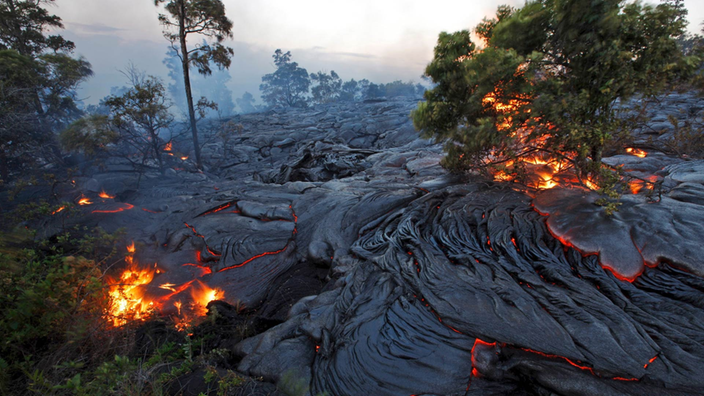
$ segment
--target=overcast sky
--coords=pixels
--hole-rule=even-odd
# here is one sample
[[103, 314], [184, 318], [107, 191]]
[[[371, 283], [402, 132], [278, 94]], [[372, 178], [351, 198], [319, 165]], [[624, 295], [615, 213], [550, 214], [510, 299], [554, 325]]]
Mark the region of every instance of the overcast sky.
[[[492, 15], [499, 4], [522, 5], [524, 0], [354, 0], [258, 0], [254, 1], [224, 0], [228, 16], [233, 22], [233, 39], [225, 43], [236, 51], [230, 71], [232, 78], [229, 87], [237, 98], [247, 91], [258, 96], [261, 76], [274, 70], [271, 56], [277, 48], [292, 52], [293, 60], [310, 72], [335, 70], [343, 80], [365, 78], [378, 83], [400, 79], [419, 81], [425, 66], [432, 58], [433, 48], [440, 32], [472, 29], [484, 16]], [[108, 94], [112, 86], [125, 85], [125, 78], [118, 72], [130, 61], [148, 73], [167, 78], [167, 70], [162, 63], [168, 47], [157, 19], [159, 11], [152, 0], [56, 0], [50, 11], [61, 17], [66, 28], [62, 34], [77, 44], [76, 53], [84, 56], [93, 66], [95, 76], [85, 83], [80, 93], [86, 103], [95, 103]], [[704, 18], [704, 0], [684, 0], [689, 11], [690, 31], [699, 32]]]

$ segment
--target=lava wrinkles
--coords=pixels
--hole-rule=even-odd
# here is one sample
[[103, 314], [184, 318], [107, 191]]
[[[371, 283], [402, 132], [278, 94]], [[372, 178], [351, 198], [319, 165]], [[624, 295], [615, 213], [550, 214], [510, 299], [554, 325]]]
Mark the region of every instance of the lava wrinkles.
[[[598, 373], [591, 367], [585, 365], [581, 362], [570, 359], [566, 357], [547, 353], [526, 348], [512, 346], [504, 343], [492, 342], [491, 343], [478, 338], [477, 337], [471, 351], [472, 359], [472, 377], [481, 379], [482, 375], [477, 368], [478, 364], [477, 363], [476, 352], [477, 346], [492, 347], [490, 348], [498, 347], [502, 348], [506, 347], [510, 347], [541, 356], [549, 359], [562, 360], [574, 367], [587, 372], [594, 376], [610, 380], [621, 381], [641, 381], [637, 378], [627, 378], [618, 376], [612, 377], [605, 377]], [[659, 357], [656, 355], [643, 365], [645, 369]]]
[[[608, 271], [621, 281], [632, 283], [638, 279], [642, 275], [645, 270], [645, 267], [653, 268], [657, 266], [657, 262], [653, 264], [643, 260], [643, 269], [637, 274], [632, 277], [626, 276], [620, 273], [615, 269], [602, 264], [599, 259], [599, 263], [603, 269]], [[553, 238], [557, 239], [566, 248], [573, 248], [584, 257], [592, 255], [599, 255], [595, 252], [585, 252], [578, 248], [568, 240], [554, 232], [546, 221], [546, 228]], [[543, 217], [547, 217], [551, 214], [539, 211], [532, 202], [531, 205], [532, 209]], [[634, 243], [634, 245], [640, 254], [641, 253], [641, 249]]]
[[[284, 247], [275, 251], [269, 251], [258, 254], [247, 259], [240, 263], [219, 269], [215, 272], [222, 272], [241, 267], [259, 258], [271, 255], [275, 255], [283, 252], [287, 249], [289, 245], [294, 239], [297, 232], [297, 226], [298, 218], [292, 205], [288, 205], [294, 222], [294, 228], [291, 236]], [[198, 217], [207, 215], [219, 212], [237, 205], [236, 202], [230, 202], [207, 211], [197, 216]], [[196, 236], [202, 238], [205, 242], [205, 237], [197, 232], [196, 228], [186, 223], [184, 223], [186, 227], [190, 229], [194, 234]], [[205, 244], [206, 250], [212, 255], [216, 257], [221, 257], [221, 254], [212, 250], [207, 244]], [[201, 268], [206, 268], [199, 265], [189, 263], [189, 265], [195, 266]], [[200, 252], [197, 253], [198, 262], [201, 262]], [[230, 213], [240, 213], [242, 212], [238, 209]], [[264, 221], [273, 221], [270, 219], [258, 219]]]

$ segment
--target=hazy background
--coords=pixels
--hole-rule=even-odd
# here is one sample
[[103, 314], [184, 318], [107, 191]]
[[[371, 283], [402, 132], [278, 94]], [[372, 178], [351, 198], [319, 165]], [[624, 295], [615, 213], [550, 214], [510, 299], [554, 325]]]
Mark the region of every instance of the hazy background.
[[[258, 98], [262, 75], [275, 71], [271, 56], [277, 48], [292, 52], [292, 60], [310, 72], [335, 70], [343, 80], [366, 78], [373, 82], [384, 83], [399, 79], [419, 81], [426, 65], [432, 58], [434, 45], [440, 32], [472, 28], [486, 16], [493, 15], [499, 4], [522, 5], [524, 0], [434, 0], [357, 0], [353, 1], [327, 0], [223, 0], [229, 17], [233, 22], [233, 38], [225, 43], [236, 51], [229, 71], [231, 78], [226, 84], [237, 98], [247, 90]], [[61, 17], [66, 28], [62, 34], [76, 43], [76, 54], [85, 56], [92, 65], [95, 75], [83, 85], [79, 93], [86, 104], [94, 104], [110, 93], [110, 87], [126, 85], [125, 77], [119, 72], [130, 61], [148, 73], [162, 77], [169, 84], [168, 71], [163, 62], [169, 48], [156, 17], [160, 11], [151, 0], [57, 0], [50, 11]], [[704, 0], [685, 0], [691, 32], [700, 32], [704, 14]]]

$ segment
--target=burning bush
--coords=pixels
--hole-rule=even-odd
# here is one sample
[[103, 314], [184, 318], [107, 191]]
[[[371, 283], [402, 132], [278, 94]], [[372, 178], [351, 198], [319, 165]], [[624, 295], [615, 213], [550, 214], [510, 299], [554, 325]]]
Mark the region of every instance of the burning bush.
[[605, 174], [601, 160], [605, 145], [626, 129], [618, 114], [616, 103], [637, 93], [652, 95], [664, 88], [668, 82], [692, 71], [693, 60], [679, 49], [675, 39], [684, 32], [686, 11], [680, 1], [668, 1], [655, 6], [609, 0], [596, 2], [539, 0], [528, 2], [522, 9], [500, 6], [495, 19], [486, 19], [475, 28], [475, 33], [483, 41], [481, 49], [471, 41], [469, 30], [440, 34], [434, 59], [427, 67], [426, 74], [438, 85], [425, 93], [425, 100], [413, 113], [414, 124], [423, 134], [446, 142], [444, 166], [456, 171], [482, 171], [503, 180], [514, 180], [527, 174], [524, 169], [537, 161], [563, 168], [573, 168], [579, 183], [608, 184], [610, 178]]

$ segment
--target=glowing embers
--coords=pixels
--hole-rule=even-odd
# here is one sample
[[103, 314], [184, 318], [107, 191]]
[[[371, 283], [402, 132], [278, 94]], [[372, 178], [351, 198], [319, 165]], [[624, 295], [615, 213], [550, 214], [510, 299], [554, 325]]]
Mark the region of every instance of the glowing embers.
[[636, 148], [626, 148], [625, 151], [629, 154], [636, 156], [640, 158], [644, 158], [647, 156], [647, 152], [644, 151]]

